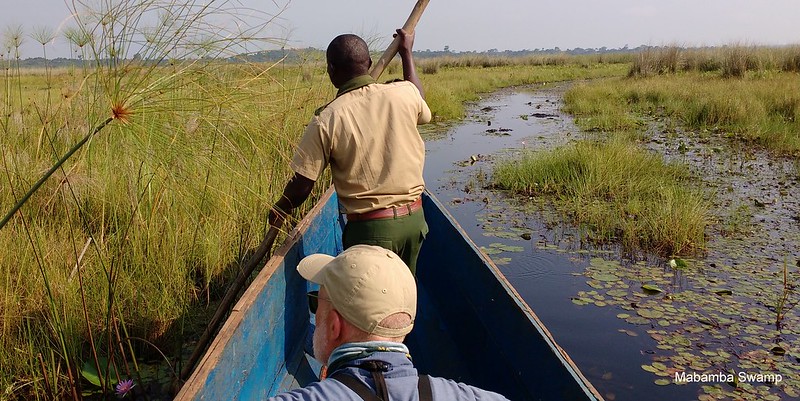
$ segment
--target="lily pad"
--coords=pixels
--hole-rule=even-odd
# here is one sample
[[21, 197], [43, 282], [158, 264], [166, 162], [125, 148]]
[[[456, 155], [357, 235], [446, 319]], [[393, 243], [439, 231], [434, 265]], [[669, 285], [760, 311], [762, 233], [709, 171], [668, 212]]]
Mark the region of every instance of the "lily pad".
[[650, 323], [650, 319], [647, 319], [640, 316], [632, 316], [626, 319], [625, 318], [626, 322], [637, 325], [645, 325]]
[[[82, 377], [95, 386], [99, 388], [103, 388], [101, 377], [101, 375], [99, 374], [94, 361], [85, 361], [81, 368], [81, 373]], [[107, 360], [101, 357], [99, 360], [100, 365], [103, 366], [107, 365]]]
[[583, 298], [572, 298], [571, 301], [575, 304], [581, 306], [587, 305], [589, 304], [593, 302], [589, 299]]
[[651, 365], [641, 365], [641, 368], [646, 371], [651, 373], [655, 373], [658, 372], [658, 369]]
[[652, 284], [645, 284], [640, 287], [648, 293], [659, 293], [663, 292], [663, 290], [657, 286]]
[[502, 253], [502, 250], [495, 248], [493, 248], [481, 247], [481, 250], [487, 255], [493, 255], [497, 254]]
[[637, 312], [638, 315], [644, 318], [653, 319], [659, 319], [663, 317], [665, 315], [661, 312], [656, 310], [646, 309], [638, 309]]
[[592, 275], [592, 278], [596, 280], [605, 282], [609, 282], [620, 281], [619, 277], [614, 274], [610, 273], [599, 273]]
[[503, 257], [501, 258], [492, 258], [493, 262], [497, 265], [499, 266], [502, 265], [506, 265], [510, 264], [511, 260], [512, 259], [507, 257]]

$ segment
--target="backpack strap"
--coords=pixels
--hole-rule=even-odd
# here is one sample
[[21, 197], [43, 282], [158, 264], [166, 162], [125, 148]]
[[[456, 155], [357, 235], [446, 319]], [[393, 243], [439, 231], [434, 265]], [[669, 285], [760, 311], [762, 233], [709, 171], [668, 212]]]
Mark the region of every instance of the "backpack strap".
[[426, 375], [418, 375], [418, 387], [419, 401], [433, 401], [432, 389], [430, 381], [430, 376]]
[[[337, 372], [329, 377], [340, 382], [357, 394], [363, 401], [390, 401], [386, 384], [381, 370], [377, 370], [372, 371], [374, 379], [378, 388], [376, 391], [381, 394], [379, 395], [358, 379], [342, 371]], [[429, 375], [418, 375], [418, 389], [419, 401], [433, 401], [432, 390]]]
[[343, 384], [357, 394], [363, 401], [383, 401], [366, 385], [354, 377], [341, 371], [329, 377], [330, 378], [338, 381]]

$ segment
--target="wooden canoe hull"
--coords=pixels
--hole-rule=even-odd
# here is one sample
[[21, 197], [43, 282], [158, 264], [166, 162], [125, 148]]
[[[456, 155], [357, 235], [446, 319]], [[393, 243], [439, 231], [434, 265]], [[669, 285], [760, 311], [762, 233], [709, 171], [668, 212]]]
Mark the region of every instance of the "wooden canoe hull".
[[[430, 231], [419, 256], [417, 275], [419, 288], [418, 313], [414, 331], [406, 338], [416, 366], [423, 373], [449, 378], [501, 393], [511, 400], [595, 400], [602, 399], [499, 270], [475, 245], [436, 199], [427, 193], [422, 201]], [[179, 401], [263, 399], [282, 391], [304, 385], [315, 380], [319, 365], [303, 352], [303, 343], [309, 329], [309, 317], [305, 294], [310, 288], [294, 269], [301, 258], [312, 253], [338, 254], [342, 249], [341, 237], [342, 226], [335, 194], [331, 188], [293, 231], [245, 292], [195, 371], [176, 397]]]

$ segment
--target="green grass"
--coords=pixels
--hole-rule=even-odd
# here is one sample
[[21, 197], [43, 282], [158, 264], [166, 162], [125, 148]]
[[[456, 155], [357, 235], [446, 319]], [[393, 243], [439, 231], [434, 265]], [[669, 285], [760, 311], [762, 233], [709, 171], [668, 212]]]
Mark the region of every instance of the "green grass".
[[[158, 100], [158, 105], [134, 106], [129, 124], [115, 124], [102, 131], [48, 180], [0, 233], [0, 308], [3, 312], [0, 360], [0, 380], [5, 388], [41, 375], [33, 357], [57, 344], [37, 341], [30, 347], [26, 344], [35, 339], [67, 339], [66, 349], [57, 348], [60, 354], [74, 355], [72, 369], [84, 357], [89, 327], [94, 328], [96, 346], [110, 351], [103, 338], [109, 332], [109, 313], [125, 317], [132, 334], [161, 345], [168, 330], [178, 337], [191, 334], [174, 333], [175, 323], [191, 308], [209, 303], [251, 249], [261, 241], [267, 209], [289, 175], [288, 162], [292, 146], [315, 106], [323, 103], [330, 91], [320, 75], [312, 82], [301, 82], [294, 70], [285, 72], [289, 81], [277, 84], [273, 75], [253, 80], [253, 73], [231, 65], [215, 69], [216, 77], [195, 78], [208, 72], [207, 66], [201, 71], [191, 71], [192, 80]], [[13, 116], [4, 123], [1, 201], [4, 213], [51, 164], [102, 118], [103, 109], [92, 105], [83, 92], [59, 101], [47, 111], [38, 100], [28, 105], [9, 104]], [[74, 267], [87, 241], [89, 245], [77, 271]], [[66, 77], [56, 86], [71, 87], [75, 82]], [[21, 358], [17, 350], [32, 348], [34, 353]], [[204, 102], [192, 93], [201, 94], [212, 102]], [[83, 90], [91, 92], [99, 89], [86, 85]], [[64, 373], [65, 366], [52, 366]]]
[[[73, 398], [82, 364], [99, 365], [105, 357], [112, 361], [111, 383], [135, 375], [134, 358], [157, 355], [149, 341], [173, 358], [180, 352], [171, 346], [198, 334], [196, 317], [210, 310], [266, 229], [266, 213], [290, 175], [287, 162], [312, 112], [335, 94], [318, 59], [301, 65], [229, 64], [213, 61], [239, 49], [237, 39], [253, 32], [206, 37], [218, 28], [203, 24], [203, 13], [234, 9], [180, 7], [174, 17], [161, 21], [165, 29], [136, 31], [159, 36], [139, 56], [161, 63], [134, 62], [106, 44], [132, 40], [123, 32], [142, 23], [145, 3], [128, 0], [106, 12], [119, 17], [101, 22], [90, 19], [66, 31], [77, 55], [108, 61], [96, 68], [87, 62], [78, 68], [22, 70], [15, 66], [15, 48], [8, 51], [0, 66], [0, 213], [6, 214], [45, 172], [84, 137], [90, 140], [50, 176], [0, 231], [0, 399]], [[592, 235], [599, 240], [621, 238], [625, 243], [681, 252], [703, 244], [696, 227], [703, 224], [704, 205], [689, 189], [684, 170], [665, 165], [619, 141], [603, 145], [584, 143], [549, 156], [531, 156], [521, 180], [538, 185], [504, 184], [523, 192], [559, 195], [576, 220], [592, 224]], [[518, 59], [479, 57], [417, 61], [436, 123], [463, 118], [466, 103], [501, 87], [622, 76], [631, 68], [627, 57], [571, 57], [561, 55]], [[612, 80], [605, 84], [580, 86], [566, 96], [584, 126], [605, 130], [625, 130], [637, 127], [636, 112], [662, 108], [677, 117], [692, 100], [680, 99], [681, 85], [721, 79], [699, 75], [662, 90], [649, 89], [639, 94], [634, 86], [646, 80]], [[796, 86], [787, 75], [761, 72], [757, 77], [746, 76], [739, 84], [777, 79], [772, 87], [760, 89], [768, 124], [757, 126], [791, 143], [797, 115]], [[736, 118], [758, 105], [722, 97], [747, 88], [723, 86], [701, 111], [684, 117], [700, 126], [738, 124]], [[399, 78], [401, 69], [395, 60], [382, 79]], [[51, 35], [41, 30], [36, 40], [47, 43]], [[156, 0], [166, 10], [180, 3]], [[324, 178], [316, 189], [315, 197], [329, 184]], [[107, 118], [114, 117], [110, 124], [91, 134]], [[301, 216], [312, 204], [313, 198], [295, 214]], [[771, 92], [786, 94], [780, 98], [767, 98]], [[706, 90], [698, 85], [694, 97]], [[778, 91], [782, 84], [795, 89]], [[122, 24], [106, 30], [107, 23]]]
[[704, 247], [704, 230], [708, 222], [708, 205], [701, 192], [693, 189], [686, 169], [678, 165], [665, 165], [660, 157], [638, 148], [630, 141], [618, 138], [602, 142], [584, 141], [548, 152], [530, 153], [500, 162], [496, 168], [492, 180], [496, 186], [530, 196], [544, 196], [553, 198], [557, 207], [576, 224], [586, 229], [588, 239], [595, 242], [618, 242], [633, 250], [643, 249], [654, 250], [664, 255], [679, 254], [695, 251]]
[[[316, 108], [330, 100], [336, 92], [326, 77], [323, 64], [312, 60], [302, 65], [228, 64], [206, 59], [176, 60], [171, 37], [142, 54], [145, 60], [163, 56], [162, 63], [137, 63], [119, 54], [97, 68], [87, 63], [77, 68], [24, 70], [17, 67], [13, 57], [3, 58], [0, 81], [0, 211], [4, 216], [48, 169], [57, 167], [0, 231], [0, 399], [71, 398], [76, 391], [97, 389], [79, 377], [84, 363], [105, 372], [104, 360], [111, 361], [110, 385], [129, 377], [137, 378], [135, 359], [158, 357], [161, 352], [174, 359], [181, 351], [175, 346], [199, 334], [204, 322], [196, 317], [208, 313], [265, 232], [267, 211], [291, 174], [287, 164], [301, 133]], [[441, 63], [435, 73], [422, 75], [435, 121], [444, 122], [463, 117], [464, 103], [501, 87], [625, 74], [627, 65], [561, 58], [550, 62], [481, 61], [482, 66]], [[85, 58], [107, 59], [109, 49], [101, 43], [82, 42], [80, 27], [68, 31]], [[400, 69], [394, 65], [383, 79], [398, 78]], [[60, 166], [55, 163], [74, 147], [77, 151]], [[313, 198], [295, 213], [300, 216], [313, 205]], [[329, 185], [324, 178], [316, 189], [316, 196]], [[108, 126], [100, 123], [113, 116]], [[86, 145], [75, 148], [86, 137]]]
[[[449, 121], [463, 118], [465, 114], [465, 102], [478, 101], [482, 94], [489, 93], [501, 88], [516, 86], [608, 77], [623, 76], [629, 67], [625, 59], [604, 59], [596, 57], [574, 56], [515, 58], [477, 56], [467, 57], [417, 60], [417, 65], [426, 93], [426, 100], [434, 116], [434, 121]], [[401, 78], [400, 64], [396, 61], [388, 66], [384, 79]]]
[[699, 73], [686, 73], [674, 75], [664, 75], [638, 79], [616, 79], [577, 85], [565, 94], [566, 110], [576, 115], [578, 124], [584, 129], [602, 131], [636, 130], [642, 122], [642, 116], [649, 115], [670, 117], [685, 127], [697, 133], [710, 132], [721, 132], [749, 143], [754, 143], [780, 154], [800, 155], [800, 81], [794, 72], [771, 71], [741, 79], [733, 79]]

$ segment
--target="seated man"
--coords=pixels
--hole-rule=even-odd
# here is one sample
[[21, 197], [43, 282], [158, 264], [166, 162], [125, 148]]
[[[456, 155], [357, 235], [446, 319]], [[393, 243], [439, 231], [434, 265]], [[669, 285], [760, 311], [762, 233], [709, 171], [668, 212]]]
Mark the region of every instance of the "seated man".
[[415, 279], [405, 263], [393, 252], [377, 246], [367, 245], [354, 245], [335, 257], [322, 254], [311, 255], [303, 259], [298, 266], [299, 273], [308, 280], [320, 285], [320, 291], [309, 293], [309, 309], [317, 316], [313, 341], [315, 357], [327, 367], [327, 378], [303, 388], [277, 395], [273, 400], [381, 400], [387, 401], [466, 400], [502, 401], [507, 399], [501, 395], [442, 378], [419, 376], [411, 361], [407, 347], [402, 343], [406, 335], [411, 331], [416, 313], [417, 292]]

